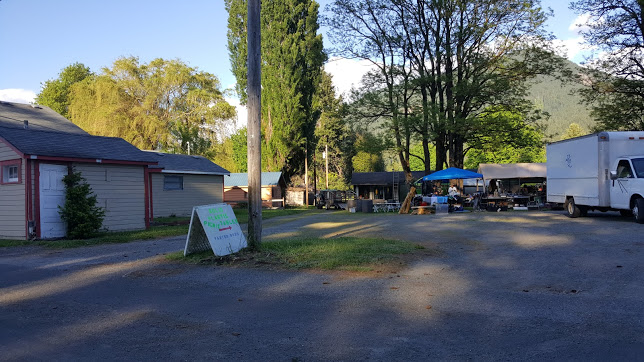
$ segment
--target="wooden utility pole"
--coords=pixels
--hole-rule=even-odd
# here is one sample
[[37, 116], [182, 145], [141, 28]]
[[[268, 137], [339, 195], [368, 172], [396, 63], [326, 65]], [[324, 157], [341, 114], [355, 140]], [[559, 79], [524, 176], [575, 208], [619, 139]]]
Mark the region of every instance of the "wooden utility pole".
[[305, 205], [308, 209], [309, 202], [308, 189], [308, 139], [306, 139], [305, 148]]
[[325, 167], [326, 181], [326, 185], [325, 185], [327, 190], [329, 189], [328, 178], [328, 160], [329, 156], [328, 151], [328, 142], [325, 146]]
[[260, 0], [248, 0], [247, 47], [248, 51], [247, 62], [248, 73], [247, 78], [248, 112], [247, 135], [248, 169], [248, 205], [249, 209], [248, 230], [248, 244], [251, 249], [258, 249], [261, 243], [262, 225], [261, 175], [261, 55]]
[[317, 147], [314, 147], [313, 160], [313, 184], [314, 196], [317, 195], [317, 163], [316, 159], [317, 151], [316, 153]]

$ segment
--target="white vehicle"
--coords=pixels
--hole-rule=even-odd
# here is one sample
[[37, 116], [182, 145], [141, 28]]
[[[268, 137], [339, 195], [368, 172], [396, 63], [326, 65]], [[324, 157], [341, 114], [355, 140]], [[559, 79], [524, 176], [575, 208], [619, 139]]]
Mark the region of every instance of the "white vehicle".
[[597, 210], [601, 211], [618, 210], [625, 216], [633, 216], [638, 223], [644, 223], [644, 132], [604, 132], [557, 142], [547, 145], [547, 202], [563, 204], [568, 216], [573, 218], [586, 215], [589, 210]]

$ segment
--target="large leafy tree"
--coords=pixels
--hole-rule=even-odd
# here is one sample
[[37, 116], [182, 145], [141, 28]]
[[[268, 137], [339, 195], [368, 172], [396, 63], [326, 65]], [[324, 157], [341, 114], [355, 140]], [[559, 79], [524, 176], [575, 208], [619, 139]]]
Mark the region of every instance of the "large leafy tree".
[[571, 4], [571, 8], [581, 14], [588, 14], [589, 18], [582, 31], [585, 40], [599, 51], [595, 57], [589, 60], [587, 70], [580, 76], [581, 80], [587, 87], [581, 92], [585, 102], [592, 107], [592, 114], [598, 122], [598, 130], [644, 130], [644, 2], [640, 0], [621, 0], [617, 1], [597, 0], [580, 0]]
[[404, 213], [410, 204], [411, 195], [415, 193], [409, 162], [409, 154], [411, 139], [411, 130], [409, 126], [410, 104], [410, 74], [408, 63], [408, 53], [405, 49], [405, 41], [400, 36], [400, 23], [390, 1], [382, 0], [365, 2], [353, 0], [335, 0], [327, 11], [335, 15], [324, 19], [330, 29], [330, 38], [336, 46], [335, 52], [345, 57], [370, 61], [374, 69], [365, 79], [365, 85], [359, 98], [352, 108], [355, 113], [359, 113], [362, 118], [383, 120], [394, 141], [394, 148], [406, 177], [406, 181], [410, 186], [410, 192], [400, 211]]
[[[326, 58], [323, 50], [322, 37], [318, 33], [318, 4], [311, 0], [271, 0], [262, 2], [261, 22], [262, 92], [262, 167], [269, 170], [281, 170], [288, 177], [303, 170], [305, 150], [307, 139], [313, 139], [316, 122], [313, 106], [313, 98], [320, 79], [322, 65]], [[246, 99], [247, 70], [246, 65], [246, 0], [226, 0], [226, 8], [229, 14], [228, 25], [228, 46], [233, 73], [236, 77], [237, 83], [236, 87], [243, 104]]]
[[[422, 142], [414, 143], [410, 149], [410, 167], [411, 171], [426, 171], [426, 167], [429, 163], [430, 170], [434, 170], [435, 166], [434, 162], [431, 158], [431, 155], [436, 153], [435, 147], [431, 144], [426, 144]], [[424, 161], [429, 157], [429, 162]], [[426, 157], [425, 154], [426, 149], [428, 151]]]
[[385, 161], [383, 157], [384, 152], [387, 146], [379, 137], [365, 130], [356, 130], [355, 137], [355, 156], [353, 156], [352, 161], [354, 171], [359, 172], [378, 172], [385, 171]]
[[479, 163], [492, 163], [545, 162], [544, 129], [535, 124], [526, 124], [523, 114], [503, 111], [498, 107], [491, 107], [488, 111], [480, 115], [472, 124], [476, 137], [470, 139], [468, 145], [469, 149], [464, 165], [467, 168], [477, 169]]
[[178, 60], [157, 59], [142, 65], [136, 57], [129, 57], [116, 60], [111, 68], [104, 68], [100, 74], [86, 79], [73, 85], [71, 92], [70, 112], [71, 120], [90, 133], [97, 135], [122, 137], [136, 146], [145, 149], [159, 149], [179, 153], [192, 153], [211, 157], [213, 142], [222, 141], [235, 115], [235, 109], [224, 100], [217, 77], [209, 73], [200, 71]]
[[[551, 53], [541, 50], [548, 45], [549, 35], [542, 30], [546, 17], [537, 0], [496, 0], [478, 1], [456, 0], [377, 0], [366, 2], [354, 0], [335, 0], [329, 9], [334, 15], [325, 20], [331, 30], [331, 38], [339, 55], [371, 61], [376, 70], [366, 83], [372, 87], [361, 99], [377, 99], [384, 107], [371, 106], [361, 108], [374, 110], [373, 115], [387, 118], [388, 133], [392, 134], [402, 167], [411, 183], [409, 163], [410, 139], [419, 134], [423, 144], [423, 157], [429, 170], [430, 141], [435, 145], [436, 168], [441, 169], [446, 165], [462, 168], [468, 141], [476, 137], [474, 124], [492, 107], [501, 107], [504, 111], [527, 113], [530, 105], [525, 101], [525, 82], [540, 73], [550, 72], [558, 65]], [[415, 191], [411, 186], [408, 199]]]
[[41, 91], [36, 97], [35, 102], [49, 107], [66, 118], [71, 118], [68, 110], [70, 103], [70, 91], [72, 85], [85, 79], [93, 75], [89, 68], [82, 64], [77, 62], [66, 67], [59, 73], [58, 78], [49, 80], [43, 83]]
[[[418, 128], [424, 139], [432, 139], [436, 146], [436, 165], [439, 170], [445, 161], [449, 166], [462, 167], [468, 142], [481, 136], [476, 125], [493, 108], [528, 115], [531, 107], [525, 100], [526, 90], [526, 81], [541, 73], [548, 73], [561, 64], [559, 59], [542, 50], [548, 43], [549, 35], [542, 30], [546, 15], [539, 6], [539, 1], [504, 0], [496, 1], [401, 1], [397, 7], [402, 19], [403, 33], [409, 47], [411, 64], [416, 73], [423, 109], [422, 122]], [[525, 117], [525, 121], [533, 121], [533, 117]]]

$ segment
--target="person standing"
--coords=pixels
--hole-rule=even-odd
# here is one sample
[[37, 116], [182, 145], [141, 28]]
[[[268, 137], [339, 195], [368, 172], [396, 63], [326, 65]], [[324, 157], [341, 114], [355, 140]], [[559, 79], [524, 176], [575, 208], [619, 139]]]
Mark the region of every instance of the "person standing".
[[457, 194], [458, 196], [458, 189], [457, 189], [455, 184], [451, 184], [451, 185], [448, 190], [448, 195], [451, 197], [456, 197]]

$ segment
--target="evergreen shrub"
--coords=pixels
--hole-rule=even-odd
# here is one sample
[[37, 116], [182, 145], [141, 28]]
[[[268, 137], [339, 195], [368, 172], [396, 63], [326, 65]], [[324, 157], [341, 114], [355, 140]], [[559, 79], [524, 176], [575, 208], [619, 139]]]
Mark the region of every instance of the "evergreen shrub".
[[67, 225], [67, 234], [68, 238], [77, 239], [82, 239], [89, 238], [95, 235], [101, 227], [104, 219], [105, 211], [102, 207], [97, 206], [97, 198], [86, 181], [79, 172], [74, 172], [62, 178], [66, 188], [65, 203], [63, 207], [59, 207], [59, 213]]

